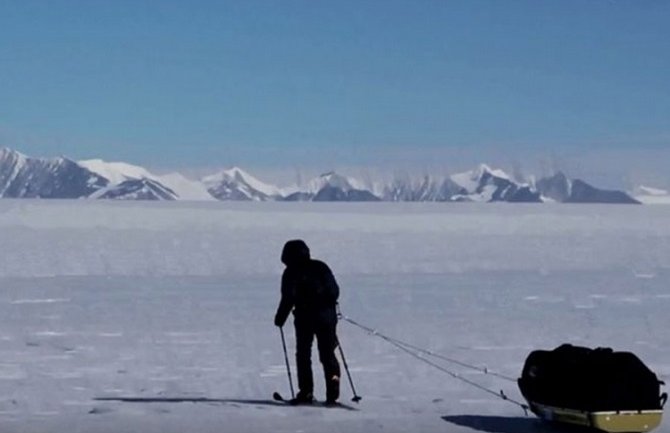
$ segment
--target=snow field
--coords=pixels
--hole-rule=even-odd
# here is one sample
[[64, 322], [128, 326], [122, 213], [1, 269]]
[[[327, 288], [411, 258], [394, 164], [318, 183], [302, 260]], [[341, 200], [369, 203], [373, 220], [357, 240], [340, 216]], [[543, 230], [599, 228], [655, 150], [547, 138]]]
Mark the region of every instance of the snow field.
[[[381, 431], [466, 432], [556, 431], [509, 404], [419, 362], [385, 342], [346, 323], [339, 324], [340, 337], [358, 390], [364, 398], [357, 411], [278, 407], [267, 401], [274, 390], [289, 395], [279, 335], [272, 321], [279, 295], [279, 253], [286, 238], [305, 237], [316, 256], [330, 263], [342, 288], [341, 306], [345, 314], [385, 334], [513, 378], [518, 375], [528, 351], [570, 343], [635, 351], [663, 379], [670, 380], [670, 289], [668, 212], [662, 207], [415, 205], [169, 204], [13, 201], [0, 203], [0, 236], [5, 254], [0, 269], [0, 388], [0, 430], [11, 433], [76, 432], [359, 432]], [[490, 389], [520, 399], [515, 383], [446, 363], [440, 364]], [[316, 353], [313, 359], [317, 397], [323, 398], [323, 381]], [[342, 402], [352, 397], [347, 382], [343, 382]], [[286, 328], [290, 353], [294, 351], [292, 327]], [[666, 420], [657, 431], [670, 431]]]
[[327, 261], [338, 274], [361, 275], [444, 273], [514, 270], [545, 272], [561, 270], [625, 269], [638, 273], [652, 273], [670, 264], [670, 207], [565, 205], [419, 204], [377, 203], [372, 204], [278, 203], [128, 203], [110, 202], [8, 200], [0, 203], [0, 243], [9, 252], [0, 263], [0, 276], [20, 277], [74, 275], [165, 276], [277, 275], [282, 270], [278, 259], [283, 242], [291, 238], [304, 238], [318, 257]]

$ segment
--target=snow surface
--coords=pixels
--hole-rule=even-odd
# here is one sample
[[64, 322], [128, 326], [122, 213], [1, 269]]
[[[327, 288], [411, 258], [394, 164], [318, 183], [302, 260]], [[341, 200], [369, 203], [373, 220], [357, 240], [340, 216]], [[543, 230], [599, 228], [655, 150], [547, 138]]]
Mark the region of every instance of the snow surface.
[[[289, 394], [280, 340], [272, 321], [279, 295], [280, 250], [287, 238], [304, 237], [315, 256], [329, 262], [342, 287], [341, 305], [345, 314], [381, 332], [456, 359], [516, 378], [529, 351], [568, 342], [634, 351], [664, 380], [670, 379], [670, 206], [636, 207], [610, 205], [546, 206], [493, 204], [322, 203], [221, 203], [0, 200], [0, 239], [4, 253], [0, 268], [0, 386], [0, 431], [12, 433], [73, 432], [374, 432], [558, 432], [520, 409], [427, 366], [375, 337], [342, 322], [338, 331], [362, 402], [355, 406], [346, 381], [343, 385], [342, 400], [359, 410], [279, 407], [268, 401], [275, 390]], [[486, 387], [520, 400], [515, 383], [445, 362], [444, 366]], [[322, 378], [314, 355], [316, 395], [323, 399]], [[294, 339], [289, 325], [286, 339], [293, 354]], [[666, 420], [657, 432], [670, 432]]]

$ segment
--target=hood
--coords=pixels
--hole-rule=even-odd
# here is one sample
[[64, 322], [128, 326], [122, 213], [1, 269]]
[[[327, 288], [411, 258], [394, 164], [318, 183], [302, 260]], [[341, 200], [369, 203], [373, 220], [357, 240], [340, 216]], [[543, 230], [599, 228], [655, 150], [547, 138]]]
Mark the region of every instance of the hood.
[[281, 261], [287, 266], [295, 265], [306, 262], [310, 260], [310, 252], [308, 247], [304, 241], [297, 239], [299, 240], [291, 240], [287, 242], [284, 246], [281, 257]]

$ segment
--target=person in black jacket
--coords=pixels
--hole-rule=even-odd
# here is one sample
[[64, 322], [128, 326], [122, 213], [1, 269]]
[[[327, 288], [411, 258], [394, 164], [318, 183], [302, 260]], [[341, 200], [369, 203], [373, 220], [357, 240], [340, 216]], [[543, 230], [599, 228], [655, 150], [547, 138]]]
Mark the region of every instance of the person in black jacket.
[[340, 368], [335, 352], [338, 342], [336, 332], [337, 316], [336, 307], [339, 294], [339, 287], [330, 269], [324, 262], [311, 259], [309, 249], [303, 240], [290, 240], [284, 246], [281, 259], [286, 266], [281, 281], [281, 299], [273, 323], [279, 327], [283, 326], [292, 310], [293, 311], [296, 336], [296, 353], [299, 391], [293, 403], [311, 403], [313, 399], [313, 380], [311, 362], [312, 341], [316, 336], [319, 357], [323, 367], [326, 383], [326, 402], [330, 404], [335, 403], [339, 396]]

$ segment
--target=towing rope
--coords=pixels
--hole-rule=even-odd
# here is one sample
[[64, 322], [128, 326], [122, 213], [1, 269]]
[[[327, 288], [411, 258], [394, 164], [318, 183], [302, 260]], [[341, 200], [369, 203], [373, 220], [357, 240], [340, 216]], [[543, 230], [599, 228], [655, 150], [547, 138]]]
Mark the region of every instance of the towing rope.
[[386, 336], [386, 338], [415, 351], [447, 362], [461, 366], [468, 369], [476, 371], [502, 379], [511, 382], [516, 383], [517, 379], [488, 369], [488, 367], [481, 367], [463, 362], [459, 360], [442, 355], [426, 349], [421, 348], [394, 338]]
[[454, 372], [428, 359], [421, 355], [426, 355], [449, 362], [474, 370], [495, 376], [504, 380], [517, 382], [516, 380], [508, 376], [489, 371], [487, 368], [482, 368], [440, 355], [428, 350], [420, 348], [411, 344], [383, 334], [374, 329], [359, 323], [338, 311], [338, 317], [364, 331], [385, 341], [408, 354], [432, 367], [484, 392], [488, 393], [518, 406], [528, 415], [529, 406], [525, 404], [508, 397], [502, 390], [498, 392], [485, 387]]

